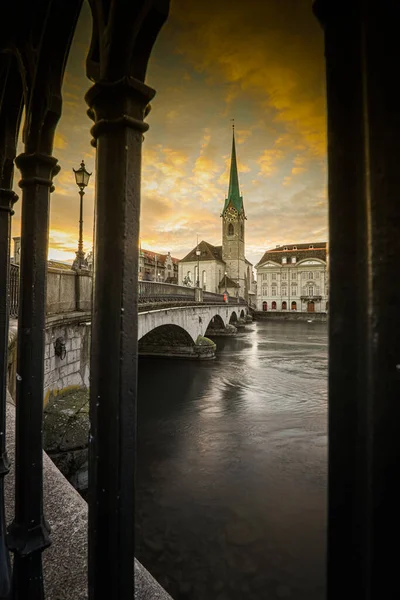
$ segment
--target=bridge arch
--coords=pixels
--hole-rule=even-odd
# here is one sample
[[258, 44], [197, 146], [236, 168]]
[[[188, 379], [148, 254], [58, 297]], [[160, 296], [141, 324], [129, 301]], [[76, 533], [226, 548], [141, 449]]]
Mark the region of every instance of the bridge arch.
[[180, 326], [172, 323], [170, 324], [164, 324], [157, 326], [149, 331], [139, 339], [139, 345], [144, 344], [153, 343], [156, 339], [158, 344], [164, 340], [168, 341], [168, 345], [192, 345], [195, 343], [190, 333]]
[[234, 311], [233, 311], [230, 317], [229, 322], [231, 324], [233, 324], [238, 321], [238, 317], [236, 312]]
[[191, 335], [183, 328], [174, 324], [163, 324], [152, 329], [138, 340], [138, 346], [139, 354], [143, 355], [172, 354], [179, 354], [186, 349], [193, 347], [195, 343]]
[[220, 330], [225, 328], [225, 322], [221, 315], [217, 314], [215, 314], [211, 319], [208, 324], [206, 328], [206, 332], [205, 335], [211, 334], [213, 330]]

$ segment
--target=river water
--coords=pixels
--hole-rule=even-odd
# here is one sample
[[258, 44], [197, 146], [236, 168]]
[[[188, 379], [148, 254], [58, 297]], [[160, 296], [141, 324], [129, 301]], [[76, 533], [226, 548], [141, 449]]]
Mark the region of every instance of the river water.
[[327, 325], [322, 323], [261, 321], [252, 324], [234, 338], [217, 338], [217, 358], [213, 361], [196, 362], [162, 359], [140, 359], [139, 368], [137, 497], [136, 502], [137, 556], [175, 599], [208, 600], [238, 600], [288, 598], [299, 600], [320, 600], [324, 597], [327, 463]]

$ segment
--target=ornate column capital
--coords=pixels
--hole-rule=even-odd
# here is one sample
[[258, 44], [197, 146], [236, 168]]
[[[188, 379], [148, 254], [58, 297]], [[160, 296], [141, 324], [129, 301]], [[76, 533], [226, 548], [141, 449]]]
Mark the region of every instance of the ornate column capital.
[[100, 82], [93, 85], [85, 95], [85, 100], [89, 106], [88, 115], [95, 123], [90, 131], [93, 137], [92, 145], [96, 146], [96, 139], [107, 131], [120, 127], [131, 128], [143, 133], [147, 131], [150, 126], [143, 121], [150, 111], [149, 104], [155, 95], [155, 90], [133, 77], [127, 76], [113, 83]]
[[9, 189], [0, 188], [0, 211], [9, 212], [11, 216], [14, 214], [13, 208], [14, 204], [18, 201], [18, 196], [13, 190]]

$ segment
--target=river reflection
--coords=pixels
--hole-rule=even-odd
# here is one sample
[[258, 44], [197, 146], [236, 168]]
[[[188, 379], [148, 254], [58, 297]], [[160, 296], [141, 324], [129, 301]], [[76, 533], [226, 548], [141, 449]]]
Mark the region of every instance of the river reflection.
[[327, 329], [324, 323], [264, 322], [253, 323], [234, 338], [217, 338], [217, 357], [215, 361], [194, 362], [162, 359], [140, 359], [139, 370], [137, 498], [136, 504], [137, 556], [176, 599], [210, 600], [291, 598], [301, 600], [320, 600], [324, 596], [327, 446]]

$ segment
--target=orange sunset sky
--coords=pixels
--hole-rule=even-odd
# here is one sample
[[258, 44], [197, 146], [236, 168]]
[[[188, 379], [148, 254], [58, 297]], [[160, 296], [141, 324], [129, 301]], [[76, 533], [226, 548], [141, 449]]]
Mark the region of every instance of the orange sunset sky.
[[[240, 185], [247, 216], [246, 255], [255, 264], [266, 248], [283, 243], [327, 240], [326, 144], [323, 32], [311, 11], [312, 0], [255, 0], [222, 2], [213, 0], [172, 0], [169, 20], [158, 38], [149, 65], [146, 82], [157, 91], [148, 120], [150, 128], [145, 137], [143, 152], [141, 234], [143, 247], [182, 258], [195, 244], [197, 236], [214, 244], [221, 244], [221, 212], [228, 187], [228, 173], [231, 145], [231, 118], [235, 120]], [[63, 89], [63, 114], [57, 130], [54, 152], [62, 169], [55, 181], [56, 189], [51, 197], [50, 258], [72, 262], [77, 245], [79, 210], [79, 197], [72, 170], [84, 159], [89, 171], [95, 171], [95, 151], [90, 145], [91, 122], [87, 116], [84, 94], [91, 85], [85, 74], [85, 62], [91, 34], [90, 9], [85, 1], [70, 53]], [[92, 246], [94, 173], [85, 196], [84, 215], [84, 245], [87, 252]], [[19, 235], [21, 202], [18, 201], [13, 224], [13, 235]]]

